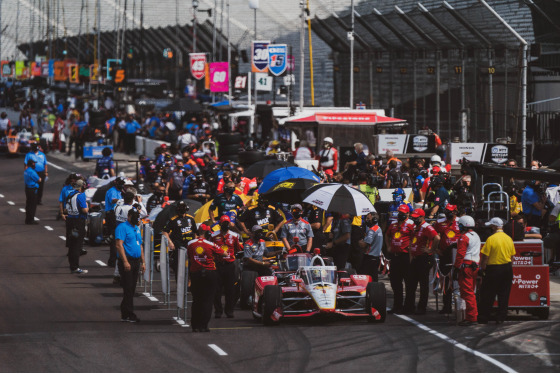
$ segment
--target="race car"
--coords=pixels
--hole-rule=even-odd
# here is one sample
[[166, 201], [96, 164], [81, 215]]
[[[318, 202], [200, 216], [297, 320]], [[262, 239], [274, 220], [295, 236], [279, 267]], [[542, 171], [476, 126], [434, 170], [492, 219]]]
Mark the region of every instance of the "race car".
[[308, 317], [323, 315], [337, 315], [349, 317], [365, 317], [370, 322], [384, 322], [386, 317], [386, 293], [384, 284], [372, 281], [371, 277], [366, 275], [349, 275], [349, 277], [338, 277], [348, 275], [347, 271], [338, 271], [335, 266], [327, 265], [322, 257], [317, 254], [311, 258], [303, 256], [296, 256], [292, 262], [306, 261], [304, 265], [300, 265], [296, 273], [290, 276], [289, 281], [281, 284], [278, 276], [262, 276], [256, 278], [253, 300], [253, 316], [262, 320], [264, 325], [274, 325], [279, 323], [283, 318]]

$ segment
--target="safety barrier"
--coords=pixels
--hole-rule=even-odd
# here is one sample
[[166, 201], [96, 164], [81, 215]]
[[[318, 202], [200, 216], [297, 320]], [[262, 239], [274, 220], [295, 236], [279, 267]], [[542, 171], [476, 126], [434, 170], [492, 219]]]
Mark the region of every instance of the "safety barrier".
[[151, 158], [155, 157], [155, 149], [159, 147], [163, 144], [168, 146], [172, 145], [168, 142], [147, 138], [139, 136], [136, 136], [135, 145], [136, 143], [136, 155], [145, 155]]
[[[145, 295], [149, 297], [153, 297], [154, 287], [154, 278], [156, 263], [154, 240], [156, 234], [151, 224], [147, 223], [142, 226], [144, 246], [144, 254], [146, 269], [143, 275], [139, 280], [143, 286]], [[186, 248], [181, 247], [177, 249], [178, 251], [178, 263], [183, 266], [178, 266], [176, 294], [177, 314], [175, 318], [179, 324], [188, 327], [187, 320], [187, 315], [188, 297], [187, 299], [188, 286], [187, 253]], [[159, 257], [159, 263], [161, 283], [161, 291], [164, 295], [164, 299], [163, 303], [168, 307], [161, 310], [172, 310], [171, 304], [176, 302], [172, 300], [172, 289], [170, 279], [170, 269], [167, 237], [162, 236]]]

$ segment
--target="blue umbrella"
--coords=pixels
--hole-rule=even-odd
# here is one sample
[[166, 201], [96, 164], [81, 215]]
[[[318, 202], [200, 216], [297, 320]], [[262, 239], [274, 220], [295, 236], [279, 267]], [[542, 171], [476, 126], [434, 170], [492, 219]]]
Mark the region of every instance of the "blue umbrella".
[[316, 182], [320, 182], [320, 178], [316, 174], [309, 170], [303, 168], [297, 167], [286, 167], [271, 172], [264, 178], [262, 183], [258, 191], [260, 195], [267, 192], [273, 187], [279, 183], [285, 181], [289, 179], [307, 179], [312, 180]]

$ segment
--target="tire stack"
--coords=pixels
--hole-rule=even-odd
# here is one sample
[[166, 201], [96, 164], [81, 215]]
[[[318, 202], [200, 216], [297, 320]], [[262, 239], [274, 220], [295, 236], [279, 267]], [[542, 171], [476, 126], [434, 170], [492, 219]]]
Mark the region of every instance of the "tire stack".
[[104, 128], [105, 124], [106, 116], [105, 112], [97, 111], [90, 111], [90, 124], [93, 128], [102, 130]]
[[265, 159], [265, 153], [261, 151], [255, 150], [246, 150], [248, 151], [243, 151], [239, 153], [239, 162], [242, 166], [246, 167], [251, 165], [256, 162], [261, 161]]
[[219, 161], [225, 162], [230, 161], [235, 162], [239, 162], [239, 154], [242, 149], [241, 145], [242, 139], [242, 133], [219, 133], [217, 138], [219, 145], [218, 155], [219, 157]]

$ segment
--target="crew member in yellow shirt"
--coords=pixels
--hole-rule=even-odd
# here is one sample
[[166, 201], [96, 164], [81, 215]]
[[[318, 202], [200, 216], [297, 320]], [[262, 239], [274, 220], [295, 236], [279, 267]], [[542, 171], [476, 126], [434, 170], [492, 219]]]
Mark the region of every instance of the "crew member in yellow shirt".
[[481, 259], [480, 266], [483, 277], [480, 292], [480, 301], [478, 319], [478, 324], [487, 324], [489, 319], [490, 312], [496, 296], [498, 297], [498, 311], [496, 319], [496, 324], [501, 324], [507, 316], [509, 297], [513, 278], [512, 261], [512, 257], [516, 254], [513, 241], [508, 235], [503, 232], [503, 220], [497, 217], [495, 217], [485, 224], [491, 227], [493, 234], [487, 239], [485, 244], [481, 250]]

